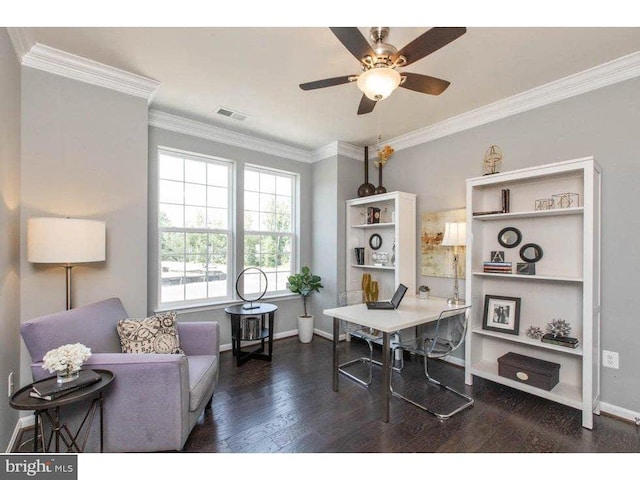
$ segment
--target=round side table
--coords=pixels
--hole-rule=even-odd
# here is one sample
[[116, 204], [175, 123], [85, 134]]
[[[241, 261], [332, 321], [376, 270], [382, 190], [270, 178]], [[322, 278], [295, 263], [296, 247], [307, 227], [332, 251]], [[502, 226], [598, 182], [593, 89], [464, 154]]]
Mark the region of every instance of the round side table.
[[[113, 381], [114, 375], [109, 370], [93, 370], [101, 376], [99, 381], [52, 400], [47, 400], [31, 397], [33, 383], [21, 388], [11, 397], [10, 406], [15, 409], [22, 410], [33, 410], [35, 419], [33, 446], [33, 453], [38, 452], [38, 436], [40, 432], [42, 452], [49, 452], [53, 441], [55, 447], [54, 452], [60, 452], [60, 442], [64, 443], [67, 449], [66, 453], [75, 452], [79, 453], [84, 452], [96, 411], [99, 411], [100, 445], [100, 452], [103, 452], [103, 411], [104, 389]], [[88, 399], [92, 399], [91, 403], [77, 432], [73, 433], [65, 422], [60, 419], [60, 407], [70, 405]], [[52, 424], [52, 430], [49, 438], [45, 440], [45, 433], [42, 425], [45, 418]], [[84, 436], [80, 443], [81, 432]]]
[[[236, 358], [237, 366], [240, 366], [250, 359], [254, 358], [268, 361], [272, 361], [274, 322], [275, 313], [278, 308], [276, 305], [265, 303], [255, 303], [254, 308], [248, 309], [244, 308], [241, 304], [229, 306], [225, 308], [225, 312], [230, 315], [231, 319], [232, 333], [232, 348], [233, 354]], [[250, 317], [257, 317], [260, 323], [258, 335], [250, 338], [243, 338], [243, 331], [240, 326], [241, 320]], [[259, 348], [249, 351], [243, 351], [241, 347], [243, 342], [250, 342], [260, 341]], [[265, 353], [265, 345], [267, 348], [267, 353]]]

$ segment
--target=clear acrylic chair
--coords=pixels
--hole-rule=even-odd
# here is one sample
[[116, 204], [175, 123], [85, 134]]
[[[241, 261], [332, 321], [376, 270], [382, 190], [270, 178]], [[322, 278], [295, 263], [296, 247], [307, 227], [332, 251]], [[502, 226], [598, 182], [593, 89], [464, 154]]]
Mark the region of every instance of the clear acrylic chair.
[[435, 325], [435, 330], [431, 335], [424, 334], [418, 338], [409, 340], [405, 342], [401, 341], [394, 346], [394, 357], [396, 349], [400, 349], [424, 357], [424, 372], [428, 382], [454, 394], [464, 402], [444, 412], [435, 410], [426, 404], [394, 391], [393, 386], [393, 370], [391, 374], [391, 394], [402, 399], [442, 419], [446, 419], [473, 405], [475, 401], [470, 397], [434, 379], [428, 372], [428, 359], [437, 359], [447, 356], [459, 348], [464, 341], [469, 320], [470, 306], [460, 308], [442, 311]]
[[[373, 344], [381, 341], [382, 337], [381, 333], [368, 327], [364, 327], [341, 319], [340, 324], [340, 329], [348, 335], [361, 339], [367, 344], [369, 351], [369, 355], [356, 358], [343, 363], [339, 365], [338, 371], [347, 377], [363, 386], [367, 387], [372, 383], [373, 369], [373, 365], [382, 366], [380, 361], [373, 359]], [[338, 295], [338, 306], [348, 306], [363, 303], [363, 290], [352, 290], [343, 292]], [[345, 368], [356, 363], [363, 363], [368, 365], [368, 374], [366, 378], [361, 378], [346, 370]]]

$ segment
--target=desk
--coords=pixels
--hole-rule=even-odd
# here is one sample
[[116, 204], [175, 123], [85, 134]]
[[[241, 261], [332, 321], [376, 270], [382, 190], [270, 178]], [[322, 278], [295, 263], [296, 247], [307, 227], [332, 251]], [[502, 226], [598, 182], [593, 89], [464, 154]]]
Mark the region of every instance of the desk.
[[[232, 350], [233, 354], [236, 358], [237, 366], [240, 366], [251, 358], [255, 358], [270, 361], [272, 360], [274, 325], [274, 317], [278, 307], [275, 305], [267, 303], [255, 303], [255, 308], [251, 309], [243, 309], [243, 305], [233, 305], [225, 308], [225, 312], [230, 315], [231, 319], [232, 335]], [[260, 333], [258, 337], [250, 340], [242, 338], [240, 323], [242, 317], [251, 317], [260, 317]], [[257, 349], [250, 351], [243, 351], [240, 344], [244, 341], [260, 341], [260, 345]], [[268, 353], [264, 353], [266, 340], [267, 342]], [[266, 317], [268, 317], [268, 325], [266, 322]]]
[[[60, 441], [64, 443], [67, 448], [66, 453], [73, 452], [81, 453], [85, 448], [94, 417], [97, 409], [100, 416], [100, 452], [103, 452], [103, 414], [102, 410], [104, 397], [103, 391], [112, 381], [114, 377], [113, 373], [107, 370], [97, 370], [93, 370], [101, 376], [100, 381], [77, 390], [53, 400], [46, 400], [30, 397], [33, 383], [23, 387], [12, 396], [10, 402], [10, 407], [21, 410], [33, 410], [35, 419], [33, 447], [34, 454], [38, 451], [38, 444], [39, 422], [42, 430], [41, 440], [43, 452], [48, 452], [55, 438], [55, 452], [60, 452]], [[72, 433], [66, 423], [61, 422], [59, 410], [61, 406], [69, 405], [94, 397], [76, 433]], [[46, 441], [42, 427], [44, 418], [48, 419], [52, 426], [51, 437]], [[84, 428], [84, 440], [79, 444], [79, 437]]]
[[397, 310], [368, 310], [365, 304], [360, 304], [337, 308], [325, 309], [322, 314], [333, 317], [333, 390], [338, 392], [339, 366], [339, 340], [340, 320], [343, 320], [381, 331], [383, 335], [382, 355], [383, 383], [380, 393], [380, 398], [383, 409], [383, 422], [389, 422], [389, 415], [391, 368], [390, 335], [396, 331], [414, 327], [437, 320], [442, 311], [463, 307], [463, 305], [449, 305], [446, 298], [434, 297], [427, 299], [405, 296]]

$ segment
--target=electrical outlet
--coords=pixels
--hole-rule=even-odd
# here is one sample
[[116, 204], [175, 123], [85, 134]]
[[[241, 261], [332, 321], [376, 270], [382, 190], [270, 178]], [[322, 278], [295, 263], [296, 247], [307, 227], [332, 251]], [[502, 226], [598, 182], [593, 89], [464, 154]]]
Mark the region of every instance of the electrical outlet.
[[8, 376], [8, 397], [10, 397], [13, 395], [14, 389], [14, 382], [13, 377], [14, 373], [12, 372], [10, 372]]
[[608, 368], [619, 369], [619, 352], [614, 352], [603, 350], [602, 352], [603, 356], [602, 360], [603, 366]]

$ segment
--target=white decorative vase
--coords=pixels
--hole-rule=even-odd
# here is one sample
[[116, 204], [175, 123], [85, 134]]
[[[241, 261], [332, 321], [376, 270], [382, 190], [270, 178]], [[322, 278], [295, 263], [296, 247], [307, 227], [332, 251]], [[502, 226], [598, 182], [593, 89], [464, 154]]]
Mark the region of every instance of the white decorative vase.
[[314, 316], [312, 315], [304, 316], [300, 314], [297, 318], [297, 322], [299, 341], [302, 343], [309, 343], [312, 341], [314, 329]]
[[419, 298], [422, 299], [428, 299], [429, 297], [429, 292], [427, 291], [419, 291]]

